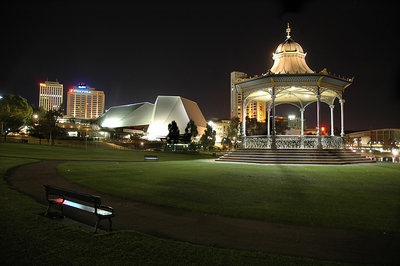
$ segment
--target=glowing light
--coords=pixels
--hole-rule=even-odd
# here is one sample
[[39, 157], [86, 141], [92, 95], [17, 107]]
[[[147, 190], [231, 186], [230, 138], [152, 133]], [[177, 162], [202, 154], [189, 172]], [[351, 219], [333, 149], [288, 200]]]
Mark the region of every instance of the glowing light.
[[72, 91], [75, 93], [82, 93], [89, 94], [92, 92], [89, 90], [78, 90], [76, 89]]
[[108, 119], [104, 119], [106, 120], [101, 124], [101, 127], [112, 128], [120, 127], [121, 126], [121, 122], [120, 119], [112, 118]]
[[209, 121], [208, 124], [209, 125], [211, 126], [213, 130], [217, 130], [215, 129], [217, 128], [214, 122], [213, 121]]
[[167, 135], [168, 135], [168, 124], [164, 124], [166, 123], [159, 121], [161, 122], [152, 122], [149, 127], [148, 130], [148, 134], [146, 137], [146, 139], [151, 140], [156, 140]]
[[396, 149], [394, 149], [393, 148], [392, 153], [394, 156], [395, 157], [397, 157], [399, 153], [400, 152]]
[[296, 118], [296, 116], [294, 115], [289, 115], [288, 118], [290, 120], [295, 120]]
[[78, 136], [78, 132], [76, 131], [69, 131], [68, 134], [69, 137], [77, 137]]
[[324, 136], [326, 132], [326, 128], [322, 126], [321, 129], [322, 136], [323, 134]]
[[46, 87], [46, 84], [44, 83], [40, 83], [40, 86]]
[[310, 96], [309, 94], [305, 94], [304, 96], [307, 100]]

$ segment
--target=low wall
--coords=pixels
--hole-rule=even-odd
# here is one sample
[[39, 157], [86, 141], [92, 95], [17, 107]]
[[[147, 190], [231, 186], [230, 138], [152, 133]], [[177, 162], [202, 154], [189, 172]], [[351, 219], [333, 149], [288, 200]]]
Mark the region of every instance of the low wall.
[[[345, 145], [345, 139], [339, 136], [286, 136], [275, 136], [275, 147], [278, 149], [342, 149]], [[243, 138], [242, 147], [246, 149], [268, 149], [273, 148], [273, 136], [247, 136]]]

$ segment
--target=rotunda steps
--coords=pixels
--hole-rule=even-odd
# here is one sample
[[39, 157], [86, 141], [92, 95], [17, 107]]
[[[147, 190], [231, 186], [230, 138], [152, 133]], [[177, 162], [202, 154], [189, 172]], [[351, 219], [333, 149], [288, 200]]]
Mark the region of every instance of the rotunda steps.
[[239, 149], [235, 151], [229, 152], [215, 161], [230, 162], [257, 163], [264, 164], [310, 164], [335, 165], [354, 164], [375, 163], [375, 161], [361, 156], [348, 150], [334, 150], [290, 149], [278, 149], [274, 150], [270, 149]]

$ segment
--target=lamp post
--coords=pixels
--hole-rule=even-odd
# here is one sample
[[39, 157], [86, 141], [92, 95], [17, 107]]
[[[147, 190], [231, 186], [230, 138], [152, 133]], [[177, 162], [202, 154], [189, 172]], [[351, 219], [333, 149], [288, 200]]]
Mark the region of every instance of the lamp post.
[[33, 114], [34, 125], [37, 126], [38, 126], [38, 133], [37, 131], [39, 139], [39, 144], [41, 144], [41, 135], [39, 123], [39, 115], [37, 114]]

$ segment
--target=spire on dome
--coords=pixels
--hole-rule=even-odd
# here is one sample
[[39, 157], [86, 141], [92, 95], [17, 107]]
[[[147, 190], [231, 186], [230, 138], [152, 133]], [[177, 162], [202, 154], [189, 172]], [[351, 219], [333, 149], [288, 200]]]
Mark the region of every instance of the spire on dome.
[[288, 22], [286, 31], [287, 33], [287, 39], [290, 39], [291, 36], [290, 35], [291, 29], [289, 25], [289, 24]]

